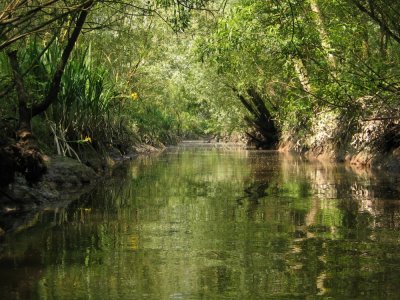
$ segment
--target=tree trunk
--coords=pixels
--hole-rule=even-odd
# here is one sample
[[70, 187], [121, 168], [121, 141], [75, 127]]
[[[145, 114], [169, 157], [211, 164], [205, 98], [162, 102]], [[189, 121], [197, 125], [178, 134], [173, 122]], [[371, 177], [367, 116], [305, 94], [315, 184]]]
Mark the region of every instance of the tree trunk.
[[[16, 133], [16, 143], [10, 146], [14, 155], [16, 163], [16, 170], [24, 174], [26, 179], [30, 182], [38, 181], [46, 170], [43, 155], [38, 147], [36, 139], [32, 132], [31, 121], [33, 117], [45, 111], [57, 98], [61, 85], [61, 80], [67, 63], [85, 22], [89, 9], [92, 5], [94, 1], [88, 1], [87, 4], [79, 14], [75, 27], [64, 49], [59, 63], [53, 76], [48, 93], [42, 102], [29, 106], [29, 97], [24, 85], [23, 76], [17, 58], [17, 51], [12, 51], [8, 53], [10, 64], [13, 74], [18, 101], [19, 120], [18, 129]], [[1, 170], [6, 172], [8, 170]]]
[[317, 0], [310, 0], [310, 5], [311, 9], [314, 14], [315, 21], [317, 26], [317, 30], [318, 30], [321, 42], [321, 45], [323, 49], [327, 54], [327, 60], [332, 70], [336, 70], [336, 60], [335, 56], [331, 53], [332, 49], [330, 40], [324, 24], [323, 16], [318, 5]]
[[[380, 7], [376, 6], [374, 1], [368, 0], [368, 6], [361, 1], [357, 0], [350, 0], [359, 10], [369, 16], [374, 22], [380, 26], [382, 31], [383, 31], [390, 37], [395, 41], [400, 44], [400, 26], [393, 26], [393, 24], [398, 24], [398, 14], [393, 14], [393, 17], [391, 18], [386, 15], [385, 14]], [[391, 24], [392, 26], [388, 25]]]
[[248, 124], [252, 129], [251, 132], [246, 133], [250, 140], [257, 148], [270, 149], [274, 149], [279, 141], [279, 133], [274, 121], [260, 94], [254, 89], [250, 87], [247, 91], [248, 98], [240, 94], [235, 90], [239, 98], [243, 105], [244, 105], [251, 115], [251, 117], [246, 117], [245, 119]]
[[299, 58], [292, 58], [292, 60], [297, 76], [304, 91], [309, 94], [312, 94], [312, 87], [310, 83], [308, 72], [304, 65], [303, 61]]
[[17, 58], [17, 51], [12, 51], [7, 53], [9, 58], [10, 64], [12, 70], [18, 101], [19, 123], [18, 127], [18, 131], [31, 131], [31, 121], [32, 115], [30, 110], [28, 107], [28, 95], [25, 89], [22, 74]]
[[8, 164], [9, 168], [1, 171], [5, 172], [9, 172], [13, 174], [15, 170], [21, 172], [29, 182], [33, 182], [39, 180], [42, 174], [47, 170], [44, 161], [43, 156], [32, 133], [31, 124], [32, 115], [31, 110], [28, 106], [28, 95], [25, 88], [21, 71], [17, 58], [17, 51], [12, 51], [8, 53], [10, 64], [13, 74], [18, 101], [19, 121], [18, 128], [16, 134], [16, 143], [10, 146], [8, 146], [4, 149], [12, 149], [7, 152], [9, 153], [13, 153], [15, 164]]
[[385, 59], [387, 58], [388, 42], [388, 36], [385, 30], [381, 27], [380, 40], [380, 53], [382, 58]]
[[65, 47], [60, 61], [53, 76], [49, 91], [46, 96], [43, 102], [32, 106], [32, 115], [34, 116], [39, 114], [45, 111], [57, 98], [60, 89], [62, 77], [69, 58], [75, 45], [78, 38], [81, 32], [90, 8], [93, 4], [93, 1], [89, 1], [80, 13], [74, 29], [71, 35], [68, 40], [66, 47]]

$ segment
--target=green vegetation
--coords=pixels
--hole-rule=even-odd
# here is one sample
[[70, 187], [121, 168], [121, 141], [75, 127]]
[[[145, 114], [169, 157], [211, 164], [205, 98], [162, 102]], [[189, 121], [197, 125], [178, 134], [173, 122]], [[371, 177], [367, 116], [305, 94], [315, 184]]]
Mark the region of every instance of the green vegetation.
[[[289, 140], [295, 149], [322, 152], [328, 143], [335, 152], [343, 149], [351, 153], [380, 146], [380, 151], [389, 152], [399, 146], [399, 100], [400, 28], [397, 23], [400, 5], [390, 0], [276, 1], [245, 0], [232, 2], [195, 0], [185, 1], [58, 1], [31, 1], [14, 0], [0, 2], [0, 15], [0, 123], [6, 129], [1, 133], [2, 149], [14, 144], [13, 155], [18, 157], [19, 169], [28, 170], [33, 178], [44, 170], [40, 149], [76, 157], [86, 147], [92, 147], [99, 151], [113, 147], [125, 154], [133, 143], [172, 144], [184, 138], [246, 136], [258, 147], [275, 148], [280, 140]], [[0, 150], [0, 157], [7, 156], [10, 150]], [[39, 139], [39, 149], [32, 133]]]
[[[399, 5], [390, 1], [315, 1], [251, 1], [239, 1], [233, 5], [225, 17], [220, 20], [211, 38], [207, 40], [202, 49], [204, 56], [209, 58], [230, 83], [243, 93], [249, 90], [255, 90], [263, 99], [284, 134], [291, 134], [294, 140], [300, 139], [302, 145], [313, 147], [303, 137], [325, 130], [317, 127], [319, 120], [330, 115], [335, 119], [335, 127], [346, 127], [339, 129], [340, 133], [356, 130], [358, 126], [363, 126], [360, 120], [385, 117], [392, 120], [398, 120], [399, 101], [398, 70], [400, 56], [398, 35], [400, 30], [395, 21], [398, 16]], [[335, 144], [345, 144], [352, 136], [346, 135], [334, 134]], [[388, 148], [398, 146], [398, 139], [396, 144]]]

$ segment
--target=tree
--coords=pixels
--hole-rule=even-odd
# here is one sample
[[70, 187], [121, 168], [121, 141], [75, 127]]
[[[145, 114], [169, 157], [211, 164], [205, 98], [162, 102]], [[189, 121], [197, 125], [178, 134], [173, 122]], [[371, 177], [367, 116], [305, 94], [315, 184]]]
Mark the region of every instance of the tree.
[[[2, 37], [0, 41], [0, 49], [7, 52], [13, 76], [11, 87], [15, 86], [18, 102], [18, 118], [17, 143], [11, 146], [17, 162], [17, 169], [25, 174], [26, 178], [31, 181], [37, 180], [46, 169], [42, 155], [37, 145], [31, 129], [31, 121], [33, 117], [43, 112], [57, 99], [64, 70], [70, 56], [85, 23], [87, 16], [95, 1], [91, 0], [83, 2], [71, 3], [67, 7], [64, 1], [56, 1], [38, 2], [19, 0], [14, 0], [7, 4], [0, 15], [0, 32]], [[18, 58], [18, 52], [15, 45], [23, 45], [22, 41], [44, 33], [49, 33], [53, 35], [49, 42], [49, 46], [60, 32], [54, 28], [59, 26], [66, 31], [67, 36], [63, 52], [54, 73], [47, 92], [41, 102], [35, 103], [31, 100], [24, 82], [24, 75], [28, 72], [21, 70]], [[43, 52], [32, 62], [33, 66], [44, 52]]]
[[349, 0], [349, 2], [355, 5], [360, 11], [364, 13], [377, 24], [380, 26], [381, 31], [385, 34], [389, 36], [398, 43], [400, 43], [400, 26], [398, 21], [398, 17], [400, 12], [400, 6], [398, 2], [389, 0]]
[[[113, 1], [104, 1], [88, 0], [84, 1], [72, 0], [68, 1], [54, 0], [42, 1], [14, 0], [7, 3], [2, 3], [0, 17], [0, 51], [7, 53], [12, 74], [12, 79], [9, 83], [5, 82], [0, 83], [4, 88], [0, 96], [7, 96], [14, 87], [18, 105], [18, 116], [17, 143], [12, 147], [19, 164], [19, 168], [31, 179], [37, 178], [45, 169], [41, 152], [37, 146], [32, 131], [31, 124], [32, 118], [46, 111], [52, 104], [56, 103], [62, 82], [63, 74], [76, 43], [83, 30], [104, 30], [112, 27], [121, 22], [133, 22], [132, 18], [139, 15], [158, 16], [165, 20], [177, 31], [189, 24], [191, 10], [204, 8], [205, 2], [201, 0], [195, 0], [186, 2], [174, 1], [164, 1], [136, 2], [119, 0]], [[38, 63], [41, 58], [56, 40], [62, 48], [59, 60], [44, 93], [40, 99], [32, 97], [26, 83], [26, 76]], [[47, 43], [43, 50], [23, 69], [21, 64], [22, 56], [18, 50], [23, 49], [30, 43], [39, 40]], [[93, 12], [92, 16], [88, 18], [89, 12]]]
[[[89, 11], [94, 2], [89, 0], [84, 7], [83, 5], [80, 12], [79, 10], [76, 22], [71, 34], [68, 39], [57, 67], [55, 71], [47, 94], [41, 103], [34, 103], [30, 106], [28, 106], [29, 101], [29, 97], [25, 89], [22, 73], [18, 62], [16, 50], [9, 51], [8, 55], [13, 73], [18, 99], [19, 117], [19, 125], [18, 138], [26, 134], [31, 131], [31, 118], [43, 112], [57, 99], [57, 95], [60, 89], [61, 79], [66, 65], [78, 38], [81, 32]], [[71, 25], [70, 27], [67, 29], [71, 29]]]
[[[382, 0], [342, 0], [329, 2], [316, 0], [298, 1], [270, 1], [246, 0], [231, 4], [228, 13], [220, 19], [210, 38], [205, 40], [201, 50], [206, 58], [229, 80], [230, 84], [246, 97], [249, 89], [254, 89], [261, 98], [282, 132], [302, 138], [312, 134], [313, 124], [319, 123], [318, 117], [330, 113], [342, 128], [343, 133], [336, 141], [337, 145], [346, 143], [340, 139], [347, 139], [351, 134], [344, 126], [355, 128], [357, 122], [370, 116], [391, 112], [395, 118], [398, 113], [399, 101], [398, 67], [400, 62], [400, 54], [398, 47], [399, 26], [397, 21], [400, 7], [397, 2]], [[254, 120], [258, 119], [253, 111], [249, 110]]]

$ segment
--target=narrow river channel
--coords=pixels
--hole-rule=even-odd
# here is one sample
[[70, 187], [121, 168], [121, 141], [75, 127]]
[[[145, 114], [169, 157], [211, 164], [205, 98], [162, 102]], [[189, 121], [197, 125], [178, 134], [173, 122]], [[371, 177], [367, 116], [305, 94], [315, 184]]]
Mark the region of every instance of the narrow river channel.
[[91, 194], [63, 209], [44, 212], [37, 216], [37, 224], [29, 229], [6, 236], [0, 247], [0, 299], [283, 299], [309, 299], [331, 297], [337, 299], [394, 299], [399, 297], [400, 281], [400, 178], [386, 173], [379, 174], [363, 171], [355, 172], [341, 165], [304, 162], [299, 158], [274, 152], [245, 150], [237, 148], [196, 146], [171, 148], [161, 154], [139, 158], [118, 169], [114, 177], [99, 185]]

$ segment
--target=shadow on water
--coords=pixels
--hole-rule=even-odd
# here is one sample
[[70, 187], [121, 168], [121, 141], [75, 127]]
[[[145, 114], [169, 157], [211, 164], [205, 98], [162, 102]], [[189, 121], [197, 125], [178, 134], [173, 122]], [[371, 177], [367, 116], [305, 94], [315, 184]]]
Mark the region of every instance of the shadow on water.
[[356, 172], [341, 165], [303, 162], [300, 158], [267, 151], [248, 151], [239, 148], [198, 147], [173, 148], [161, 155], [141, 158], [119, 169], [118, 174], [84, 198], [64, 209], [46, 212], [40, 215], [38, 225], [26, 231], [7, 236], [1, 245], [0, 260], [0, 292], [3, 299], [13, 298], [176, 299], [244, 299], [330, 297], [340, 299], [397, 298], [400, 274], [399, 232], [400, 220], [400, 201], [399, 178], [394, 175]]

